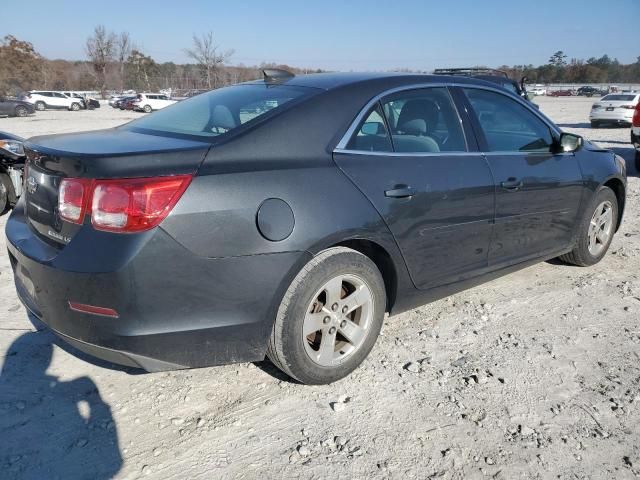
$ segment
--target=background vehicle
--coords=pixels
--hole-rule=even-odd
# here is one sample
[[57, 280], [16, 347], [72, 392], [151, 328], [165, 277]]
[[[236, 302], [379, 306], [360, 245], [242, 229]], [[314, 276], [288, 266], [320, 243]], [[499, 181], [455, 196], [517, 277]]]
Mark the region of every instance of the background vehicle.
[[580, 96], [592, 97], [593, 96], [603, 96], [607, 94], [607, 90], [601, 90], [595, 87], [588, 86], [584, 86], [577, 89], [577, 95]]
[[525, 84], [527, 78], [524, 77], [518, 82], [509, 78], [507, 73], [500, 70], [485, 68], [446, 68], [442, 69], [436, 69], [433, 73], [437, 75], [459, 75], [471, 77], [497, 84], [523, 98], [528, 100], [527, 92]]
[[0, 215], [5, 213], [15, 204], [22, 193], [23, 179], [23, 175], [25, 159], [23, 144], [23, 139], [9, 133], [0, 131]]
[[630, 126], [633, 118], [635, 109], [639, 102], [640, 98], [640, 93], [616, 93], [607, 95], [593, 104], [589, 117], [592, 128], [596, 128], [604, 124], [612, 124]]
[[541, 96], [546, 95], [547, 91], [547, 89], [542, 87], [535, 87], [535, 88], [528, 90], [531, 94], [538, 96]]
[[27, 190], [6, 224], [7, 243], [18, 294], [28, 309], [74, 346], [114, 362], [155, 370], [261, 360], [266, 355], [285, 372], [304, 383], [328, 383], [348, 375], [366, 358], [378, 337], [385, 312], [398, 313], [542, 260], [558, 257], [577, 265], [594, 265], [604, 256], [621, 221], [626, 195], [626, 173], [623, 159], [561, 130], [528, 102], [494, 84], [473, 78], [375, 73], [358, 74], [274, 75], [266, 72], [264, 80], [211, 91], [114, 129], [36, 138], [25, 146], [28, 162]]
[[36, 110], [55, 109], [66, 109], [74, 111], [78, 111], [82, 108], [82, 104], [79, 99], [70, 97], [60, 92], [50, 91], [29, 91], [24, 99], [29, 103], [33, 104]]
[[631, 135], [631, 142], [635, 149], [635, 166], [637, 171], [640, 172], [640, 102], [637, 103], [635, 108], [634, 113], [632, 120]]
[[99, 101], [87, 95], [84, 95], [77, 92], [62, 92], [67, 96], [71, 98], [75, 98], [81, 100], [81, 105], [83, 109], [93, 109], [100, 108], [100, 104]]
[[25, 101], [14, 99], [10, 99], [1, 95], [0, 96], [0, 116], [23, 117], [34, 113], [35, 109], [33, 105]]
[[170, 100], [167, 95], [159, 93], [142, 93], [137, 95], [135, 100], [133, 102], [133, 109], [137, 111], [143, 111], [148, 113], [154, 110], [159, 110], [175, 103], [175, 100]]
[[548, 96], [555, 97], [567, 96], [571, 96], [575, 95], [575, 91], [570, 89], [559, 89], [557, 90], [553, 90], [547, 91], [546, 95]]

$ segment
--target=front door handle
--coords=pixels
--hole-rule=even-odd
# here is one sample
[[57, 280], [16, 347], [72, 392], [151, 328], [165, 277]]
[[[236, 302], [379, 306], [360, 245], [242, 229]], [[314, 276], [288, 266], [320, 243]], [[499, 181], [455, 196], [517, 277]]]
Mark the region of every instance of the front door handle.
[[516, 191], [523, 187], [523, 184], [522, 180], [518, 180], [513, 177], [511, 177], [507, 179], [507, 181], [500, 182], [500, 186], [504, 189], [511, 191]]
[[415, 189], [407, 185], [396, 185], [394, 189], [384, 191], [386, 197], [393, 198], [409, 198], [413, 197], [416, 193]]

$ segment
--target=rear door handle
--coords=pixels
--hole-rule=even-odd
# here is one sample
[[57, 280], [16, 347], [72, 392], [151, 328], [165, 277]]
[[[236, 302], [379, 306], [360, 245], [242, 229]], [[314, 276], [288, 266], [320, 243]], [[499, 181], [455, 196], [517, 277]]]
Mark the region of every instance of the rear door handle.
[[385, 196], [391, 198], [410, 198], [416, 194], [416, 190], [407, 185], [396, 185], [395, 189], [387, 190], [385, 192]]
[[504, 181], [499, 184], [502, 188], [507, 190], [514, 191], [518, 190], [523, 187], [523, 183], [522, 180], [518, 180], [514, 177], [510, 177], [507, 181]]

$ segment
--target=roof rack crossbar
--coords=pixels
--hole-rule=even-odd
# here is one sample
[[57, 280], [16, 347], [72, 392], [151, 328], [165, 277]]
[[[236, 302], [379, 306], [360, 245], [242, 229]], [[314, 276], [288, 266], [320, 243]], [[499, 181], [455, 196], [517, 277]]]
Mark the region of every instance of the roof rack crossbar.
[[435, 69], [433, 73], [437, 75], [456, 75], [467, 76], [483, 74], [488, 74], [504, 76], [506, 78], [508, 78], [508, 74], [504, 71], [490, 68], [480, 67], [475, 67], [471, 68], [445, 68]]

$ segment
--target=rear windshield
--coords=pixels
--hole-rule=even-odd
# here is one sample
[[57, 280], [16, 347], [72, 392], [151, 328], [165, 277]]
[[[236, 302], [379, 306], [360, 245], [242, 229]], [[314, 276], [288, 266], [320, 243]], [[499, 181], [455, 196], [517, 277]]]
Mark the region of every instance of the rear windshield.
[[601, 99], [603, 101], [633, 101], [636, 97], [636, 95], [635, 95], [610, 94], [612, 95], [608, 95]]
[[132, 127], [162, 132], [212, 137], [224, 134], [269, 112], [278, 109], [287, 103], [313, 94], [317, 89], [279, 85], [249, 84], [222, 88], [187, 99], [147, 116], [129, 123], [125, 128]]

